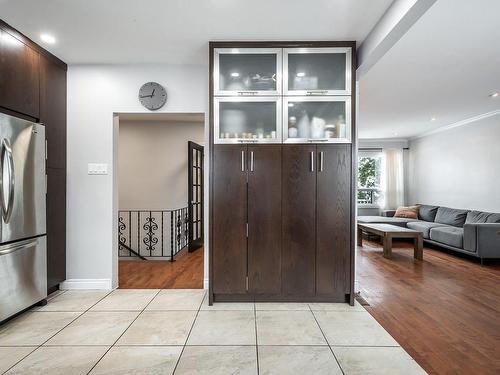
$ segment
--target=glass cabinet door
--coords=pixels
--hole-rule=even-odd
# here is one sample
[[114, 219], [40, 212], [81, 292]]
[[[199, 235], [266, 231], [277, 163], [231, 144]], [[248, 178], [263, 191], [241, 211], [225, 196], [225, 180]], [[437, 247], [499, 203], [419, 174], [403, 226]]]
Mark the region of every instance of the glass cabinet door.
[[281, 98], [265, 97], [240, 98], [224, 97], [218, 97], [214, 99], [214, 143], [281, 143]]
[[237, 48], [233, 49], [216, 49], [214, 52], [214, 96], [275, 95], [281, 95], [281, 85], [282, 49], [276, 48], [258, 48], [246, 49]]
[[351, 91], [351, 48], [290, 48], [284, 50], [284, 89], [285, 95], [350, 95]]
[[283, 107], [284, 118], [283, 119], [283, 136], [285, 143], [303, 143], [307, 142], [318, 143], [351, 143], [351, 98], [338, 96], [332, 97], [288, 97], [284, 98]]

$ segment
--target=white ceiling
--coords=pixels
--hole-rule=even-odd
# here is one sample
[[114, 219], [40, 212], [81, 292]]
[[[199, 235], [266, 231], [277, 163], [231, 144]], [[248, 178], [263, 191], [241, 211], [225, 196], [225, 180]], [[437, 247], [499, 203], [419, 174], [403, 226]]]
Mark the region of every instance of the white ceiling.
[[46, 48], [69, 64], [82, 63], [154, 63], [205, 64], [208, 59], [207, 41], [213, 40], [354, 40], [361, 42], [389, 6], [392, 0], [366, 0], [362, 1], [342, 0], [122, 0], [116, 1], [88, 0], [0, 0], [0, 17], [38, 43], [40, 33], [49, 33], [57, 37], [57, 44]]
[[[410, 138], [481, 114], [500, 109], [500, 97], [490, 98], [489, 93], [500, 92], [500, 0], [438, 0], [374, 67], [360, 79], [359, 138]], [[433, 116], [436, 120], [430, 121]]]

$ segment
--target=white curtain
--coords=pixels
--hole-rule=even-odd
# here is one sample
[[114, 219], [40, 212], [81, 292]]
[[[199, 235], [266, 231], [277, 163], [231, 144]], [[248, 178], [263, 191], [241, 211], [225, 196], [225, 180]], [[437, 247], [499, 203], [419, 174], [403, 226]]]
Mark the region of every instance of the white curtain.
[[382, 181], [383, 185], [384, 204], [383, 205], [383, 209], [396, 209], [400, 206], [404, 205], [404, 168], [403, 149], [383, 149]]

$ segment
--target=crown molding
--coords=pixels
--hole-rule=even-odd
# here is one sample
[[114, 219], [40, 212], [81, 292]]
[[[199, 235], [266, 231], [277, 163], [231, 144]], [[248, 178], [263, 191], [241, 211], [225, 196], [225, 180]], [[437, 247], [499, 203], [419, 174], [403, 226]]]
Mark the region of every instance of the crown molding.
[[429, 131], [423, 133], [410, 138], [410, 140], [414, 140], [425, 137], [435, 134], [453, 129], [459, 127], [463, 126], [485, 119], [493, 116], [500, 115], [500, 109], [492, 111], [472, 117], [463, 120], [447, 125], [442, 126], [436, 129]]

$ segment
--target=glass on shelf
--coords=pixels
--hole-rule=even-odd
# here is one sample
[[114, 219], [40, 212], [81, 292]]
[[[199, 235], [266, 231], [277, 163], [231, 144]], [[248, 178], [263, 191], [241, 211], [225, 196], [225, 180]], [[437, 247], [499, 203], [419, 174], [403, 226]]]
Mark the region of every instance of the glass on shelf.
[[225, 91], [230, 92], [252, 92], [265, 91], [278, 92], [277, 56], [276, 53], [220, 53], [218, 59], [218, 91], [221, 92]]
[[219, 102], [218, 119], [218, 133], [219, 141], [230, 143], [233, 142], [271, 142], [281, 140], [278, 136], [277, 127], [278, 123], [277, 118], [278, 111], [277, 106], [277, 101], [246, 102], [223, 101]]
[[286, 138], [290, 140], [324, 140], [347, 139], [349, 130], [346, 120], [346, 101], [288, 101], [287, 106], [287, 116]]
[[341, 91], [343, 92], [347, 90], [346, 83], [346, 52], [313, 53], [315, 52], [301, 53], [288, 52], [287, 56], [288, 78], [288, 91], [296, 91], [306, 93], [310, 91], [314, 93], [327, 94], [333, 91]]

